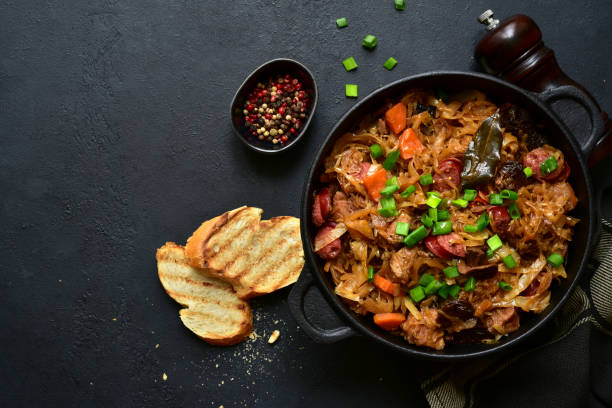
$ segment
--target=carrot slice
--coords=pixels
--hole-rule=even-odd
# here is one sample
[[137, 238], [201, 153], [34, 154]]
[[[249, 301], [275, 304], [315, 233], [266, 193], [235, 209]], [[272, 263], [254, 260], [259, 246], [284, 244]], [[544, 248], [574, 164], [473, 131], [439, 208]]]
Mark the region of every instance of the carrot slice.
[[374, 323], [386, 330], [393, 330], [398, 328], [405, 320], [404, 314], [400, 313], [379, 313], [374, 315]]
[[390, 128], [395, 134], [399, 134], [406, 127], [407, 115], [407, 109], [405, 104], [400, 102], [392, 107], [386, 111], [385, 116], [386, 121]]
[[399, 296], [402, 293], [400, 285], [389, 280], [383, 277], [378, 274], [374, 275], [373, 284], [384, 292], [395, 296]]
[[370, 197], [375, 201], [379, 201], [380, 197], [380, 191], [384, 188], [387, 178], [386, 171], [383, 167], [375, 173], [371, 175], [364, 178], [363, 182], [366, 189]]
[[400, 157], [405, 160], [412, 158], [416, 154], [421, 153], [424, 149], [424, 147], [416, 133], [412, 128], [407, 128], [404, 132], [400, 137], [399, 141]]

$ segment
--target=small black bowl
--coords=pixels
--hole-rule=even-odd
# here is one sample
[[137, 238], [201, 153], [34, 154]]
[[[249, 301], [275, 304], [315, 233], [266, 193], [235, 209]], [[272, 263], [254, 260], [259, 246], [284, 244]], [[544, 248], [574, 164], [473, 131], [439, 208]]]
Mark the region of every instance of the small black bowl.
[[[279, 153], [288, 149], [297, 143], [307, 130], [316, 109], [318, 98], [318, 93], [316, 83], [313, 75], [304, 65], [294, 60], [281, 58], [269, 61], [260, 66], [249, 75], [238, 89], [231, 103], [230, 114], [233, 129], [238, 138], [253, 150], [263, 153], [270, 154]], [[260, 82], [266, 83], [270, 76], [289, 74], [298, 79], [303, 85], [304, 90], [309, 93], [311, 97], [311, 104], [308, 110], [307, 116], [303, 122], [302, 127], [297, 134], [291, 136], [287, 144], [274, 144], [268, 141], [261, 141], [252, 135], [244, 125], [243, 112], [244, 103], [248, 100], [248, 95], [256, 86]]]

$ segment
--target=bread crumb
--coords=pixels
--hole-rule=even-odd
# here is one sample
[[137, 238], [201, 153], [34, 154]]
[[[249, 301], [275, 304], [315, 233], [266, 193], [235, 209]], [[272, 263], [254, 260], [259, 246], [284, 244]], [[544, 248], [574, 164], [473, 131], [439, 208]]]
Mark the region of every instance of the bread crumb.
[[114, 317], [113, 316], [112, 321], [117, 321], [117, 319], [118, 318]]
[[254, 330], [249, 334], [249, 338], [252, 340], [256, 340], [259, 336]]
[[271, 344], [275, 343], [278, 338], [280, 334], [279, 330], [274, 330], [270, 337], [269, 336], [268, 343]]
[[278, 324], [279, 322], [279, 320], [274, 320], [274, 324]]
[[157, 350], [159, 348], [159, 344], [156, 344], [155, 347]]
[[166, 373], [164, 372], [162, 376], [162, 380], [164, 381], [168, 380], [166, 379], [168, 378]]
[[62, 280], [60, 279], [57, 281], [60, 283], [62, 283]]
[[219, 368], [219, 364], [217, 363], [215, 366], [215, 368]]

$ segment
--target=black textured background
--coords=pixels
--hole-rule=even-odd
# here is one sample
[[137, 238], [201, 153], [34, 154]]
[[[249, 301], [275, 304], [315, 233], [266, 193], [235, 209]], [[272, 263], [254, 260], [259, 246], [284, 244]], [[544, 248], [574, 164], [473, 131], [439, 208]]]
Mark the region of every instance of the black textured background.
[[[305, 1], [54, 1], [6, 0], [0, 2], [0, 173], [1, 209], [0, 406], [322, 406], [341, 401], [341, 406], [424, 406], [417, 378], [436, 367], [399, 357], [361, 338], [333, 345], [315, 345], [297, 326], [286, 305], [287, 290], [254, 301], [255, 332], [262, 337], [231, 348], [212, 347], [194, 337], [178, 320], [178, 306], [163, 292], [155, 271], [154, 250], [168, 240], [182, 243], [200, 222], [243, 204], [262, 207], [266, 216], [297, 215], [304, 174], [319, 144], [338, 117], [355, 103], [344, 97], [344, 83], [357, 83], [362, 97], [379, 86], [411, 74], [437, 69], [478, 70], [471, 54], [484, 29], [474, 20], [485, 8], [493, 8], [500, 19], [520, 12], [535, 18], [565, 71], [592, 92], [604, 109], [611, 111], [612, 2], [585, 3], [566, 1], [408, 1], [407, 11], [395, 11], [392, 0], [355, 2]], [[295, 58], [311, 68], [319, 84], [319, 106], [309, 132], [297, 147], [279, 157], [263, 157], [247, 149], [232, 135], [227, 112], [234, 91], [252, 69], [276, 56]], [[378, 47], [370, 53], [359, 45], [367, 33], [378, 35]], [[354, 55], [359, 65], [357, 72], [345, 73], [340, 61]], [[277, 344], [269, 346], [265, 339], [277, 327], [282, 332]], [[390, 55], [400, 62], [391, 73], [381, 66]], [[338, 31], [334, 19], [347, 16], [349, 27]]]

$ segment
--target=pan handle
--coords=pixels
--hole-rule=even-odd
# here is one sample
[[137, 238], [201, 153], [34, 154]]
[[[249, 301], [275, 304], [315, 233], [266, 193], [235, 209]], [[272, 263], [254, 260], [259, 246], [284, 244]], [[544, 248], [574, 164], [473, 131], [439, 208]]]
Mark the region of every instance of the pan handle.
[[585, 158], [589, 157], [593, 149], [598, 142], [600, 138], [604, 133], [604, 122], [599, 108], [590, 96], [574, 86], [566, 85], [548, 89], [536, 95], [549, 105], [556, 101], [567, 99], [573, 100], [585, 108], [588, 114], [591, 126], [589, 135], [583, 140], [579, 138], [580, 148]]
[[298, 280], [295, 284], [290, 293], [288, 299], [289, 306], [292, 314], [302, 329], [315, 341], [319, 343], [334, 343], [349, 337], [353, 337], [357, 334], [353, 329], [347, 326], [342, 326], [332, 329], [324, 329], [317, 327], [310, 322], [307, 317], [304, 309], [305, 297], [309, 289], [314, 286], [312, 274], [310, 270], [303, 270]]

